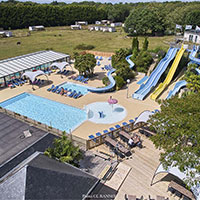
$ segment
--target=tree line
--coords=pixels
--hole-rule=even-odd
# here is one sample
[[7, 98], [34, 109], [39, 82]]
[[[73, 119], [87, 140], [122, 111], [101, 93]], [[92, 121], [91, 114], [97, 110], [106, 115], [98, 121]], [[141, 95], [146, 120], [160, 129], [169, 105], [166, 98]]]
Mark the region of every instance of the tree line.
[[121, 3], [115, 4], [107, 3], [85, 2], [67, 4], [63, 2], [54, 1], [49, 4], [38, 4], [30, 1], [28, 2], [21, 2], [13, 0], [9, 0], [5, 2], [0, 2], [0, 27], [7, 29], [27, 28], [30, 25], [37, 25], [41, 24], [45, 26], [62, 26], [74, 24], [75, 21], [80, 20], [88, 21], [90, 23], [94, 23], [96, 20], [109, 19], [115, 22], [125, 22], [125, 31], [131, 35], [156, 35], [173, 34], [175, 30], [175, 24], [184, 25], [192, 25], [194, 29], [196, 25], [200, 26], [200, 2], [168, 2], [160, 3], [156, 2], [142, 3]]

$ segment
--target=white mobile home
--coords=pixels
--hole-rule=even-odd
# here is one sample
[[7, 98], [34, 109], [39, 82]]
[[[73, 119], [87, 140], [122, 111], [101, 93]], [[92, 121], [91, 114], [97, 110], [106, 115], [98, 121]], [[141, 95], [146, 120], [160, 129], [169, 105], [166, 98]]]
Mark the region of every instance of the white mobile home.
[[12, 32], [10, 31], [0, 31], [0, 35], [4, 37], [12, 37]]
[[184, 34], [184, 41], [196, 43], [200, 44], [200, 31], [194, 30], [187, 30], [189, 31], [185, 31]]
[[121, 27], [122, 26], [122, 22], [114, 22], [116, 23], [111, 23], [110, 26], [113, 27]]
[[102, 31], [105, 32], [116, 32], [116, 31], [115, 27], [102, 27]]
[[101, 24], [108, 25], [112, 24], [111, 23], [111, 21], [109, 20], [101, 20]]
[[88, 22], [86, 21], [77, 21], [76, 20], [75, 25], [79, 25], [83, 26], [84, 25], [88, 25]]
[[45, 27], [42, 25], [38, 25], [40, 26], [29, 26], [29, 31], [40, 31], [45, 30]]
[[81, 25], [71, 25], [71, 29], [74, 30], [81, 30], [82, 29]]

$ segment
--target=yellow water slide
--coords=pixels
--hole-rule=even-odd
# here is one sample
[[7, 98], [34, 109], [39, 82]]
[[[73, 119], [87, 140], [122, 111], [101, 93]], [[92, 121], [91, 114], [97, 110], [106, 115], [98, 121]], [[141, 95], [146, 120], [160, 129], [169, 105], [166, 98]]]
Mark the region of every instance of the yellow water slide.
[[180, 50], [179, 50], [173, 63], [169, 71], [165, 80], [163, 81], [165, 82], [160, 83], [158, 87], [156, 89], [152, 94], [151, 96], [150, 96], [152, 100], [155, 100], [162, 92], [168, 85], [171, 81], [177, 68], [180, 61], [182, 57], [185, 50], [183, 47], [183, 45]]

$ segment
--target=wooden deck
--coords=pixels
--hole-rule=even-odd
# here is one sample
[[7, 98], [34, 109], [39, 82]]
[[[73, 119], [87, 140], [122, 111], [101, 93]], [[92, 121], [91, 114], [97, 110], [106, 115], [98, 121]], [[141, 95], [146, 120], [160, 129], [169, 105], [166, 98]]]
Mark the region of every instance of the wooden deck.
[[[147, 137], [140, 134], [141, 138], [143, 141], [144, 148], [140, 149], [137, 147], [132, 149], [135, 151], [129, 159], [126, 159], [122, 161], [126, 165], [131, 167], [131, 169], [128, 175], [121, 186], [118, 191], [118, 193], [115, 199], [118, 200], [123, 200], [125, 195], [126, 194], [131, 195], [135, 195], [138, 197], [145, 196], [143, 197], [148, 199], [149, 194], [152, 198], [156, 199], [157, 194], [158, 195], [162, 196], [167, 197], [171, 200], [177, 200], [178, 198], [179, 197], [175, 197], [169, 192], [167, 192], [168, 186], [171, 180], [170, 179], [167, 175], [168, 174], [161, 174], [157, 175], [152, 186], [150, 186], [153, 175], [159, 164], [159, 155], [160, 151], [156, 149], [155, 148], [152, 142]], [[105, 152], [105, 145], [102, 145], [98, 148], [102, 148]]]

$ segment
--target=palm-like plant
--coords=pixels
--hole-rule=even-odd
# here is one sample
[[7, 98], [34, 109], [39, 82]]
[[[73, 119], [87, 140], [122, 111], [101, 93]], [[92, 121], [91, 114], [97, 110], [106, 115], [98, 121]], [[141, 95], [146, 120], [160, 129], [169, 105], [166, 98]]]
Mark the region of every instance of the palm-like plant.
[[59, 138], [55, 139], [53, 143], [53, 147], [51, 148], [52, 147], [47, 148], [47, 150], [43, 153], [46, 155], [51, 158], [57, 159], [62, 162], [66, 162], [75, 166], [78, 166], [78, 163], [82, 157], [82, 154], [78, 146], [74, 146], [74, 145], [71, 140], [68, 139], [65, 132], [63, 132], [63, 134], [61, 138]]

